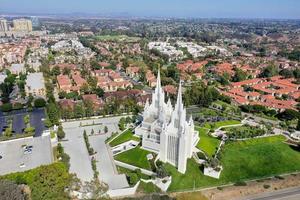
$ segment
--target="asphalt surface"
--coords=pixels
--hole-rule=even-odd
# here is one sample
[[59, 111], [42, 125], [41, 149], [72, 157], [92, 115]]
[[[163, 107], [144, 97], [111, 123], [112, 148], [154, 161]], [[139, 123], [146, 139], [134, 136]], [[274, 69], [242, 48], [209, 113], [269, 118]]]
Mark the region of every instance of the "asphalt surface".
[[240, 200], [300, 200], [300, 187], [295, 187], [297, 188], [290, 188], [273, 192], [265, 193], [257, 195], [255, 195], [243, 198]]
[[[0, 175], [2, 175], [15, 172], [24, 171], [43, 165], [51, 164], [53, 161], [53, 155], [51, 143], [50, 139], [50, 135], [46, 135], [48, 136], [22, 138], [14, 140], [4, 141], [0, 143], [0, 157], [1, 155], [0, 164]], [[25, 154], [25, 146], [32, 146], [32, 151]]]
[[12, 128], [14, 133], [17, 134], [22, 134], [24, 129], [25, 129], [25, 124], [23, 119], [25, 115], [29, 114], [30, 116], [30, 122], [31, 126], [35, 127], [35, 137], [41, 136], [44, 130], [46, 129], [42, 120], [45, 116], [45, 112], [43, 108], [39, 108], [41, 109], [35, 109], [31, 112], [27, 112], [26, 110], [16, 110], [9, 113], [7, 113], [4, 115], [1, 111], [0, 114], [0, 135], [1, 135], [7, 125], [7, 120], [12, 117]]

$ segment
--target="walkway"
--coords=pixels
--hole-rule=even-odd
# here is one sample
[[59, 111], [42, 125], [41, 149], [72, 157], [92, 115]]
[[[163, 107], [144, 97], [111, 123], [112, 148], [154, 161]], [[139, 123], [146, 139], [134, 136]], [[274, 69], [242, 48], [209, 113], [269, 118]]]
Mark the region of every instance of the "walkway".
[[90, 136], [89, 139], [91, 145], [97, 153], [94, 157], [95, 157], [96, 161], [97, 169], [99, 172], [99, 177], [100, 181], [102, 181], [108, 184], [110, 190], [112, 190], [129, 187], [126, 177], [124, 174], [120, 175], [117, 173], [115, 164], [111, 155], [110, 149], [105, 143], [105, 141], [107, 137], [107, 135], [98, 135], [96, 136]]

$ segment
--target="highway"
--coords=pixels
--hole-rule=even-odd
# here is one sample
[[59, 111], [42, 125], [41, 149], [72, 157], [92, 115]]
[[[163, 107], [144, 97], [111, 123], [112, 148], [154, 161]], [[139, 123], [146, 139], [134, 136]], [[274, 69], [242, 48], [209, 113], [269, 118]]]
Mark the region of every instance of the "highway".
[[294, 187], [296, 188], [292, 188], [280, 190], [272, 192], [265, 193], [251, 196], [245, 197], [239, 200], [300, 200], [300, 187]]

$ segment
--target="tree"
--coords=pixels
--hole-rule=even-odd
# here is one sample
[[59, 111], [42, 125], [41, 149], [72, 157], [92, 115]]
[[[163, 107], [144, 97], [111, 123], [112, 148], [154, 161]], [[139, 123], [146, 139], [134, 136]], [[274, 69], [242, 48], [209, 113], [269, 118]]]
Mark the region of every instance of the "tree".
[[34, 105], [36, 108], [45, 107], [46, 105], [46, 101], [42, 98], [37, 98], [36, 100], [35, 98]]
[[8, 112], [12, 110], [12, 104], [10, 103], [6, 103], [1, 106], [1, 111], [4, 112]]
[[298, 119], [297, 124], [296, 130], [300, 131], [300, 119]]
[[64, 133], [63, 128], [60, 124], [57, 131], [57, 136], [59, 140], [63, 139], [65, 136], [65, 131]]
[[262, 74], [261, 72], [260, 76], [266, 78], [275, 76], [279, 74], [279, 70], [278, 67], [277, 67], [274, 65], [271, 65], [267, 66], [267, 67], [263, 69]]
[[88, 94], [89, 92], [89, 85], [85, 83], [85, 84], [82, 85], [80, 89], [80, 92], [84, 94]]
[[232, 81], [235, 82], [239, 82], [247, 79], [247, 73], [242, 70], [238, 68], [236, 68], [235, 71], [235, 75], [233, 77]]
[[94, 113], [94, 106], [92, 101], [91, 100], [88, 100], [84, 101], [84, 103], [86, 115], [88, 117], [92, 116]]
[[35, 128], [30, 126], [26, 128], [25, 127], [25, 131], [24, 129], [25, 134], [34, 134], [35, 130]]
[[277, 117], [281, 120], [288, 120], [299, 119], [300, 117], [300, 113], [294, 110], [288, 109], [286, 109], [286, 110], [278, 114], [277, 113]]
[[24, 119], [25, 126], [26, 125], [28, 125], [30, 121], [30, 116], [29, 115], [25, 115], [23, 119]]
[[108, 127], [106, 125], [104, 128], [104, 132], [107, 133], [108, 131]]
[[60, 68], [58, 66], [54, 66], [56, 67], [53, 67], [52, 71], [51, 69], [51, 74], [52, 76], [56, 76], [60, 75]]
[[81, 118], [85, 116], [85, 112], [84, 105], [82, 103], [78, 103], [75, 105], [74, 112], [74, 116], [77, 118]]
[[[17, 185], [17, 184], [9, 180], [0, 180], [0, 199], [6, 200], [15, 199], [24, 199], [22, 200], [30, 199], [28, 193], [24, 192], [26, 187], [26, 186]], [[28, 191], [28, 188], [25, 190]]]
[[11, 126], [10, 126], [6, 128], [3, 135], [6, 137], [12, 137], [13, 133], [12, 135], [12, 130]]
[[95, 91], [96, 95], [100, 98], [104, 96], [104, 90], [98, 87], [98, 88], [95, 89]]
[[292, 78], [294, 76], [293, 71], [292, 71], [288, 69], [284, 69], [282, 70], [281, 70], [279, 74], [282, 76], [284, 76], [286, 78]]
[[54, 102], [50, 102], [47, 107], [47, 114], [52, 124], [56, 124], [56, 126], [59, 122], [60, 118], [60, 110], [58, 105]]

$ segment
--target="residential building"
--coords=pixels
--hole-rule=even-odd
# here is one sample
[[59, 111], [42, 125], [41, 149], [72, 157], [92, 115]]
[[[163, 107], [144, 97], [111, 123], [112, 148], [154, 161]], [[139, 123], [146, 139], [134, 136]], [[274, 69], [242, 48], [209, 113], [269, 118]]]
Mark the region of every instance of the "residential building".
[[31, 73], [27, 75], [27, 78], [25, 88], [26, 95], [28, 95], [30, 94], [35, 97], [40, 97], [45, 98], [46, 94], [45, 83], [43, 75], [40, 71], [39, 73]]
[[0, 19], [0, 33], [1, 31], [4, 32], [8, 31], [8, 29], [7, 20], [5, 19]]
[[13, 29], [14, 31], [18, 31], [31, 32], [32, 30], [32, 24], [31, 20], [25, 19], [17, 19], [13, 20]]

